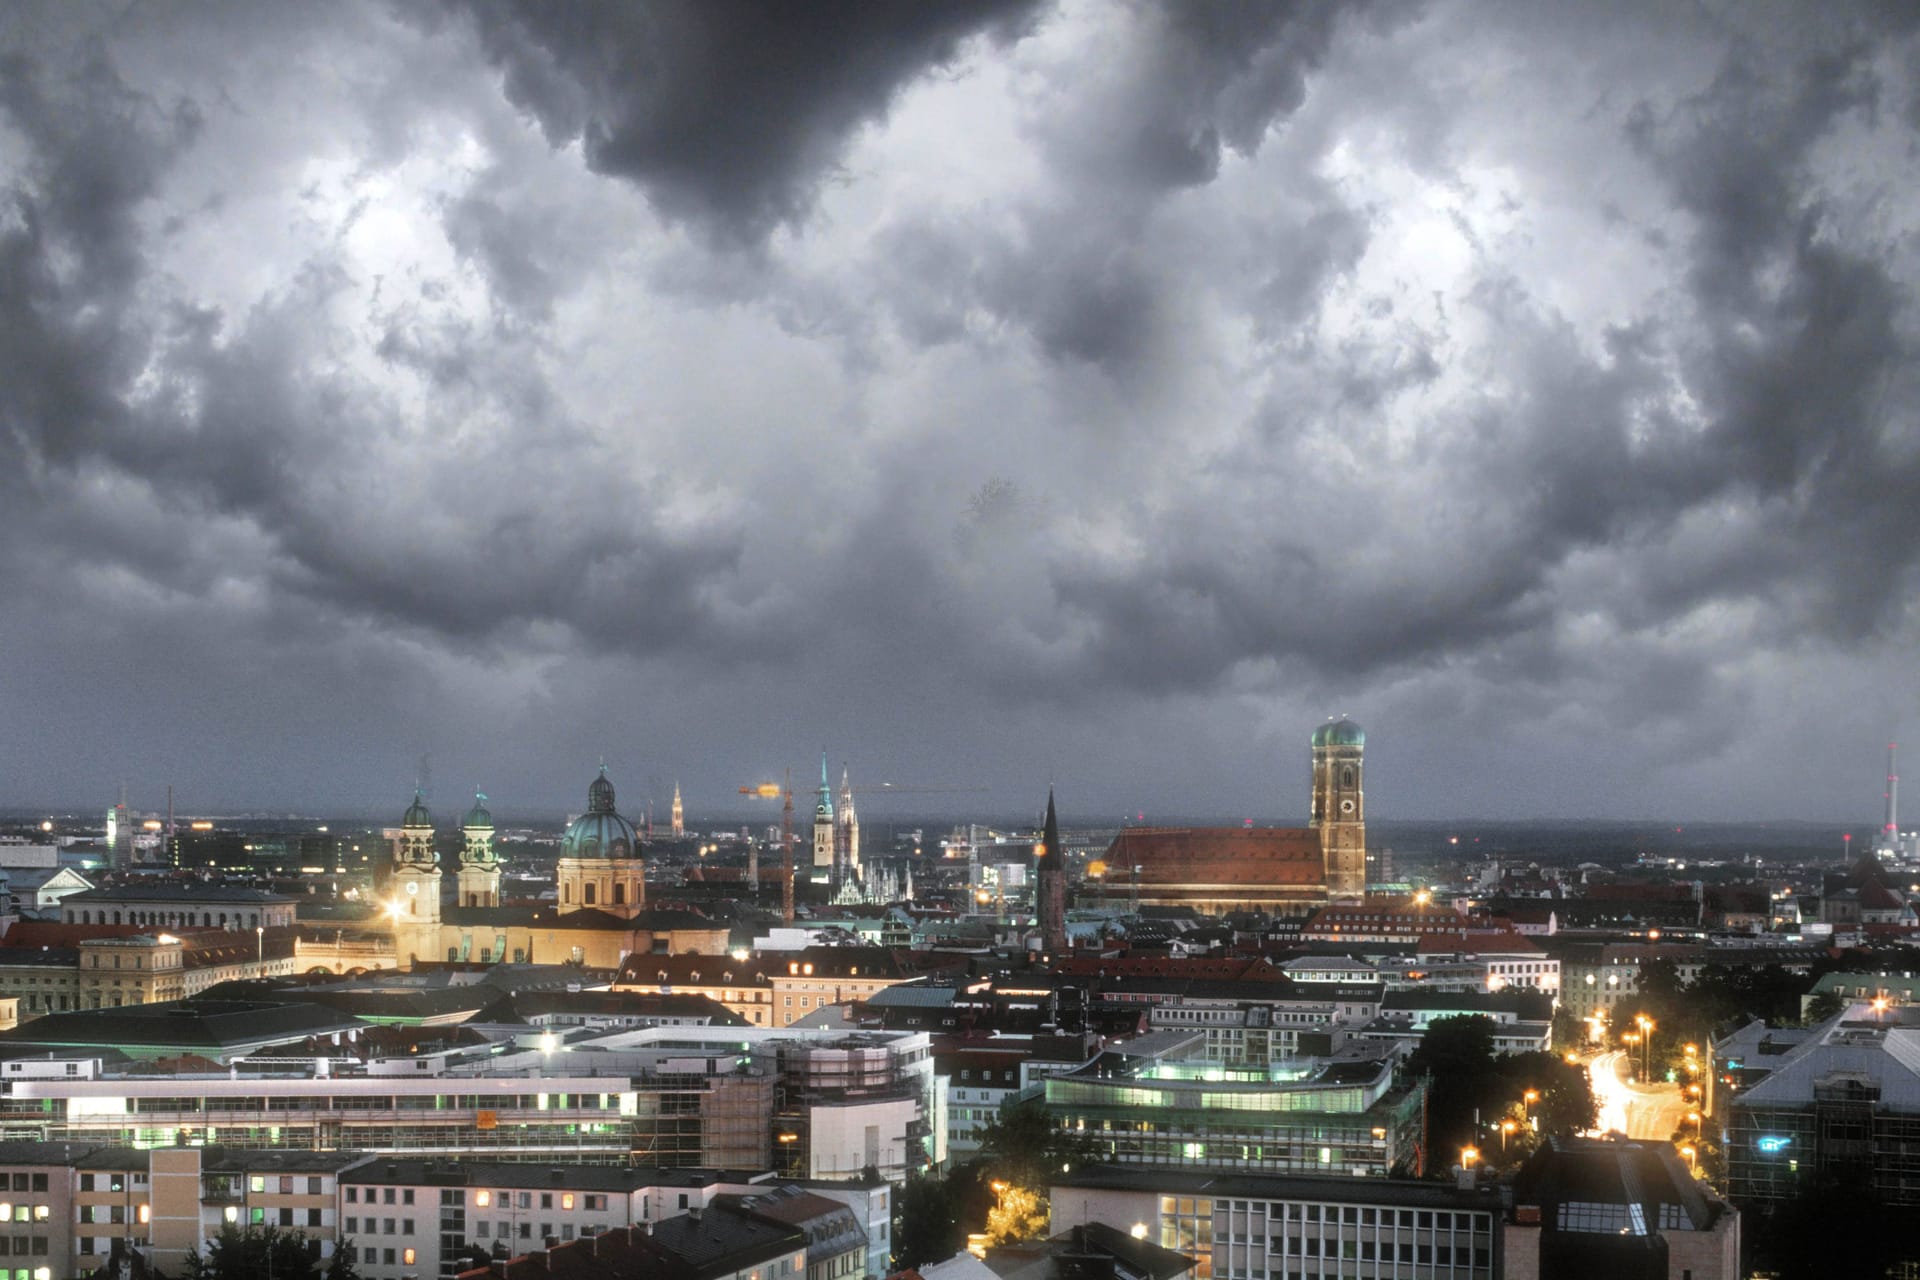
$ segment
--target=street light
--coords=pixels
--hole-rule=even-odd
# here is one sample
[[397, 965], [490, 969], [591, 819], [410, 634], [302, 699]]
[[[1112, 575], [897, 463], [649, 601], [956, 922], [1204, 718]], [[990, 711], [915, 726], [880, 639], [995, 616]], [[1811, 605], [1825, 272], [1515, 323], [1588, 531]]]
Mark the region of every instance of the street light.
[[1470, 1145], [1462, 1148], [1461, 1153], [1462, 1168], [1470, 1170], [1481, 1154], [1476, 1147]]
[[264, 963], [264, 926], [256, 926], [259, 977], [263, 980], [265, 976]]
[[1518, 1123], [1509, 1118], [1502, 1121], [1500, 1127], [1502, 1142], [1502, 1148], [1503, 1158], [1506, 1153], [1508, 1137], [1518, 1129]]
[[1640, 1027], [1644, 1035], [1645, 1043], [1645, 1064], [1644, 1075], [1650, 1080], [1652, 1075], [1651, 1066], [1651, 1046], [1652, 1034], [1656, 1025], [1654, 1020], [1644, 1014], [1638, 1014], [1635, 1020], [1636, 1024]]
[[1530, 1128], [1537, 1128], [1537, 1123], [1531, 1114], [1531, 1110], [1541, 1099], [1540, 1090], [1533, 1088], [1528, 1088], [1522, 1093], [1523, 1114]]

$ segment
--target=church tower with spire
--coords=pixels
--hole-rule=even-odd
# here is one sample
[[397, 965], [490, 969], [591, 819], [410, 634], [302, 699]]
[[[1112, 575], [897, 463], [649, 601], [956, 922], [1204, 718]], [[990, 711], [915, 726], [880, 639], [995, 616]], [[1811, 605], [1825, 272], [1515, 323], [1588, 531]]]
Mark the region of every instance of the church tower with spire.
[[828, 779], [826, 755], [823, 751], [821, 778], [813, 826], [813, 878], [817, 883], [831, 879], [836, 869], [835, 858], [836, 825], [831, 787]]
[[677, 781], [675, 783], [671, 809], [671, 834], [676, 839], [685, 836], [684, 812], [680, 787]]
[[410, 968], [416, 960], [439, 958], [440, 895], [442, 879], [431, 816], [418, 789], [404, 816], [391, 881], [393, 896], [387, 910], [393, 923], [397, 962]]
[[1034, 854], [1037, 865], [1037, 908], [1044, 952], [1053, 957], [1064, 955], [1068, 947], [1065, 920], [1066, 879], [1064, 852], [1061, 845], [1054, 794], [1050, 786], [1041, 842], [1035, 847]]
[[500, 866], [493, 848], [494, 830], [484, 793], [476, 792], [474, 804], [463, 820], [463, 844], [457, 877], [457, 903], [463, 907], [498, 907], [500, 903]]
[[843, 776], [839, 794], [839, 803], [836, 815], [836, 854], [837, 876], [842, 879], [860, 878], [862, 874], [859, 819], [855, 808], [848, 769], [843, 764]]

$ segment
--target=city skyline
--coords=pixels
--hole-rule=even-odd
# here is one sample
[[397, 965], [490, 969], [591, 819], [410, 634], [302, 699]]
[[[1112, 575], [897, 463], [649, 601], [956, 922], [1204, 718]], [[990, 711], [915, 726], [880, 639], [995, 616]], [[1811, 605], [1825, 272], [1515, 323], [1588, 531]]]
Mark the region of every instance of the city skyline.
[[170, 783], [200, 809], [400, 810], [428, 753], [444, 805], [472, 786], [533, 811], [574, 806], [603, 756], [627, 795], [723, 796], [828, 755], [861, 782], [985, 788], [996, 811], [1059, 786], [1063, 819], [1139, 811], [1283, 818], [1306, 811], [1308, 734], [1343, 713], [1368, 729], [1368, 804], [1377, 819], [1877, 820], [1886, 742], [1920, 740], [1920, 427], [1911, 161], [1920, 128], [1920, 28], [1899, 8], [1129, 5], [929, 2], [799, 10], [747, 5], [12, 6], [0, 24], [0, 378], [1, 806], [105, 807], [124, 779], [147, 810]]

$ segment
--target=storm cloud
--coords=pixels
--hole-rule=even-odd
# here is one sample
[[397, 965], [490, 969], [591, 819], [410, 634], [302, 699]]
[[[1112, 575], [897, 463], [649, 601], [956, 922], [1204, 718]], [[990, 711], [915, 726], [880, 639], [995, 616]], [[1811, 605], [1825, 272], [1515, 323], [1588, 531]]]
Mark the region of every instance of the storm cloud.
[[695, 812], [732, 808], [734, 788], [827, 749], [868, 778], [990, 786], [999, 813], [1053, 779], [1079, 810], [1296, 817], [1305, 807], [1305, 734], [1328, 712], [1369, 726], [1377, 814], [1875, 817], [1879, 749], [1920, 720], [1920, 368], [1915, 301], [1920, 36], [1897, 8], [1737, 4], [1592, 10], [1490, 4], [520, 4], [477, 0], [439, 5], [13, 6], [0, 29], [0, 672], [11, 697], [0, 738], [0, 804], [96, 804], [119, 779], [209, 806], [374, 807], [404, 795], [423, 752], [445, 785], [482, 785], [506, 812], [562, 809], [602, 755], [641, 800], [679, 779]]

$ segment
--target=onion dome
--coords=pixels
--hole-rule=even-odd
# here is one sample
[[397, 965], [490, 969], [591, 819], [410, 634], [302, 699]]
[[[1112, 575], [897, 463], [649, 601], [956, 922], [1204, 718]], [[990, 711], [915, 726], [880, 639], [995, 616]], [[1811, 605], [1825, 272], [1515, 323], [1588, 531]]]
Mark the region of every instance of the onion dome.
[[635, 828], [615, 811], [614, 789], [603, 768], [588, 789], [588, 811], [570, 823], [562, 841], [561, 853], [563, 857], [590, 858], [625, 858], [638, 856], [640, 844]]
[[416, 789], [415, 795], [402, 820], [402, 827], [432, 827], [432, 819], [425, 805], [420, 790]]
[[1312, 738], [1312, 746], [1316, 748], [1341, 746], [1364, 747], [1364, 734], [1361, 728], [1351, 720], [1344, 717], [1336, 721], [1331, 721], [1316, 728]]
[[490, 813], [486, 807], [487, 798], [484, 793], [476, 792], [474, 804], [463, 819], [463, 827], [467, 829], [492, 829], [493, 825]]

